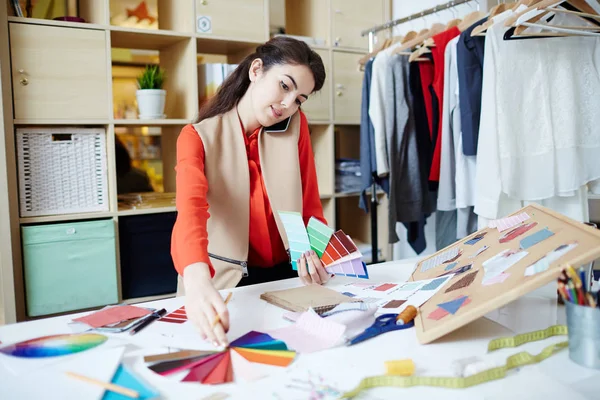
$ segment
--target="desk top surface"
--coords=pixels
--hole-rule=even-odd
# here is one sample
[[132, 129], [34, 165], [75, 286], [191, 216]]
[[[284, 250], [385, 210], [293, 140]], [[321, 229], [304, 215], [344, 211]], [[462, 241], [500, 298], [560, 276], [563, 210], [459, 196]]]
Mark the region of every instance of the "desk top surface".
[[[385, 361], [411, 358], [416, 366], [416, 375], [452, 376], [453, 361], [475, 356], [500, 366], [508, 356], [524, 350], [536, 354], [550, 344], [566, 340], [565, 336], [550, 338], [538, 343], [530, 343], [515, 349], [505, 349], [487, 353], [488, 342], [495, 338], [514, 335], [512, 331], [486, 318], [480, 319], [430, 344], [422, 345], [418, 343], [414, 329], [390, 332], [352, 347], [339, 347], [311, 354], [300, 354], [288, 368], [277, 368], [270, 375], [255, 382], [212, 386], [178, 382], [170, 378], [157, 375], [144, 366], [143, 355], [165, 352], [165, 347], [211, 349], [210, 345], [204, 344], [191, 328], [184, 333], [173, 334], [155, 327], [155, 323], [133, 336], [123, 334], [111, 337], [108, 342], [127, 345], [123, 361], [160, 392], [164, 399], [201, 399], [214, 393], [227, 393], [233, 398], [290, 399], [327, 399], [336, 397], [311, 397], [311, 392], [299, 389], [298, 379], [315, 383], [321, 381], [341, 391], [352, 390], [363, 377], [385, 374]], [[361, 399], [399, 398], [408, 395], [422, 398], [467, 399], [549, 399], [568, 394], [570, 399], [585, 399], [598, 394], [597, 383], [600, 378], [600, 372], [578, 366], [569, 359], [567, 349], [538, 364], [524, 367], [509, 373], [506, 378], [465, 389], [449, 389], [426, 387], [373, 389], [363, 393]], [[301, 286], [299, 279], [281, 281], [233, 289], [233, 296], [228, 306], [231, 318], [231, 329], [227, 337], [232, 340], [252, 330], [263, 331], [290, 325], [282, 316], [286, 312], [258, 298], [265, 291]], [[46, 335], [72, 332], [68, 324], [77, 314], [26, 322], [0, 327], [0, 340], [4, 344]], [[389, 281], [402, 282], [408, 278], [414, 267], [414, 260], [373, 265], [369, 267], [370, 280], [376, 282]], [[7, 387], [18, 399], [18, 385], [13, 383], [23, 379], [22, 374], [16, 376], [7, 368], [6, 359], [0, 358], [0, 387]], [[147, 303], [145, 305], [171, 311], [183, 306], [183, 297]], [[330, 284], [344, 283], [352, 278], [335, 277]]]

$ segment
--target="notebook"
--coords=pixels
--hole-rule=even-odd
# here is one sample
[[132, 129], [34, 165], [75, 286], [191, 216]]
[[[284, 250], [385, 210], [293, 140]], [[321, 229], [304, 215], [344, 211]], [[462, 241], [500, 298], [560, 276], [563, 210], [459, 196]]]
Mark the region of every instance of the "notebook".
[[262, 293], [260, 298], [272, 304], [284, 309], [295, 312], [302, 312], [307, 311], [311, 308], [318, 314], [324, 313], [343, 303], [361, 302], [362, 300], [350, 297], [342, 294], [336, 291], [316, 284], [290, 289]]

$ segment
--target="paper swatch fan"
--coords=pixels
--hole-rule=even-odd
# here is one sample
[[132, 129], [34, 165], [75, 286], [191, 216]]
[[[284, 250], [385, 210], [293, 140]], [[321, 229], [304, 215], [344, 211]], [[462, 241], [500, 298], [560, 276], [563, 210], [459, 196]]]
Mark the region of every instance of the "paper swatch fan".
[[179, 372], [188, 371], [182, 381], [187, 382], [196, 382], [204, 384], [219, 384], [233, 382], [237, 376], [248, 380], [250, 375], [255, 374], [252, 363], [264, 364], [273, 366], [286, 367], [293, 362], [296, 352], [289, 350], [284, 342], [273, 338], [266, 333], [252, 331], [230, 343], [229, 347], [222, 351], [207, 351], [190, 357], [160, 362], [150, 365], [149, 369], [165, 377]]

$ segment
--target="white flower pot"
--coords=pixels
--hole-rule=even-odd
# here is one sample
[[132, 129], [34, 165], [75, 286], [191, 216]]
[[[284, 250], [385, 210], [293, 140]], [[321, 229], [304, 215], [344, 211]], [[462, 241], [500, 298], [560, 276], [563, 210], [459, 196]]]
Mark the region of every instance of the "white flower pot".
[[161, 119], [165, 118], [164, 110], [166, 98], [166, 90], [158, 89], [144, 89], [136, 91], [137, 103], [138, 103], [139, 119]]

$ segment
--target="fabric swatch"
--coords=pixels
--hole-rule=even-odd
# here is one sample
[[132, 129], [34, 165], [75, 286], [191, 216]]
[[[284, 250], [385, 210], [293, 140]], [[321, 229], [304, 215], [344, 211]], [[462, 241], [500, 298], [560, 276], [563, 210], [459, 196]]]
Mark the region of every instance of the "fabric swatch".
[[307, 227], [307, 231], [311, 248], [316, 252], [319, 257], [321, 257], [326, 248], [329, 241], [334, 232], [334, 230], [320, 221], [314, 217], [310, 217]]
[[482, 263], [485, 275], [483, 279], [487, 280], [499, 275], [513, 266], [518, 263], [529, 254], [527, 251], [519, 249], [506, 249]]
[[406, 301], [407, 300], [392, 300], [383, 306], [382, 308], [397, 308], [403, 305]]
[[499, 275], [493, 277], [489, 279], [485, 279], [485, 277], [482, 281], [482, 285], [486, 286], [495, 285], [493, 284], [503, 283], [510, 275], [510, 273], [504, 272]]
[[490, 247], [485, 245], [480, 248], [472, 255], [468, 258], [475, 258], [489, 248]]
[[532, 234], [524, 238], [520, 242], [520, 247], [523, 249], [527, 249], [533, 246], [554, 235], [554, 233], [547, 228], [545, 228]]
[[466, 287], [467, 287], [474, 281], [477, 274], [479, 270], [470, 273], [466, 275], [446, 289], [445, 293], [446, 293]]
[[298, 269], [297, 262], [300, 258], [302, 254], [312, 249], [309, 239], [301, 214], [296, 212], [289, 212], [279, 211], [278, 213], [284, 226], [288, 242], [293, 271]]
[[342, 294], [350, 297], [355, 297], [356, 295], [352, 293], [348, 292], [342, 292]]
[[420, 290], [434, 290], [438, 288], [442, 283], [446, 282], [446, 279], [442, 278], [438, 278], [424, 285]]
[[373, 289], [373, 290], [378, 291], [386, 291], [393, 288], [398, 285], [394, 284], [386, 283], [387, 284], [383, 284]]
[[451, 314], [455, 314], [458, 310], [468, 298], [468, 296], [462, 296], [449, 302], [438, 304], [438, 306], [446, 311]]
[[[439, 320], [450, 314], [450, 312], [438, 306], [435, 310], [430, 313], [427, 317], [429, 319], [435, 320]], [[467, 305], [471, 302], [470, 298], [466, 296], [462, 296], [454, 300], [455, 301], [461, 298], [462, 297], [466, 297], [462, 303], [461, 304], [459, 308], [461, 308]]]
[[497, 228], [499, 232], [502, 232], [513, 227], [530, 218], [526, 211], [517, 215], [495, 220], [490, 221], [488, 225], [491, 228]]
[[531, 276], [544, 271], [548, 270], [552, 262], [554, 262], [573, 249], [579, 245], [575, 242], [570, 243], [559, 246], [555, 249], [549, 252], [544, 256], [525, 269], [524, 276]]
[[459, 264], [456, 262], [454, 262], [445, 267], [445, 271], [451, 270], [453, 268], [457, 265]]
[[459, 247], [455, 247], [441, 253], [434, 257], [428, 259], [421, 264], [421, 272], [425, 272], [430, 269], [434, 268], [439, 265], [443, 263], [456, 257], [459, 253]]
[[464, 243], [467, 245], [474, 245], [478, 242], [483, 239], [487, 232], [482, 232]]
[[532, 229], [536, 226], [537, 226], [537, 222], [534, 222], [519, 226], [510, 231], [503, 234], [499, 239], [499, 243], [506, 243], [514, 239]]
[[142, 317], [151, 313], [151, 311], [147, 309], [130, 305], [120, 305], [118, 306], [114, 306], [108, 307], [79, 318], [73, 319], [73, 321], [84, 323], [94, 328], [101, 327], [123, 321]]
[[458, 275], [470, 270], [472, 268], [472, 264], [467, 264], [455, 270], [449, 271], [444, 273], [439, 276], [441, 277], [446, 276], [450, 274], [453, 274]]
[[411, 291], [419, 287], [422, 284], [419, 282], [410, 282], [402, 285], [398, 290], [403, 291]]

